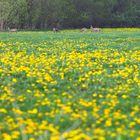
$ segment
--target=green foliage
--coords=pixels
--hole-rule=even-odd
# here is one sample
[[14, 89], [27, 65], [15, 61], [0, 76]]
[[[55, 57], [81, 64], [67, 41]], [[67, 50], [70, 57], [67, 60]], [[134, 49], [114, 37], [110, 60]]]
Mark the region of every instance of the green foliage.
[[104, 27], [116, 27], [120, 26], [124, 27], [139, 26], [140, 22], [140, 12], [139, 8], [140, 2], [139, 0], [88, 0], [5, 0], [7, 1], [0, 0], [0, 23], [5, 22], [5, 26], [15, 27], [23, 29], [32, 29], [36, 28], [41, 29], [45, 29], [54, 27], [63, 28], [70, 28], [89, 27], [90, 25]]
[[49, 32], [24, 32], [10, 33], [4, 32], [0, 33], [0, 140], [84, 140], [140, 140], [140, 56], [140, 29], [132, 28], [127, 28], [125, 29], [119, 28], [117, 29], [104, 29], [99, 33], [95, 33], [88, 31], [84, 33], [75, 30], [63, 31], [57, 33]]

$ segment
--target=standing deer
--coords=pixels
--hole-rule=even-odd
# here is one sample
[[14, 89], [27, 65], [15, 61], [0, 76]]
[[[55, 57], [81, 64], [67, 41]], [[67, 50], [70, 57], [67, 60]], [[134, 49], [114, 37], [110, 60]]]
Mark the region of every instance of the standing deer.
[[92, 32], [100, 32], [102, 30], [99, 28], [93, 28], [93, 26], [90, 27], [90, 28]]
[[11, 28], [13, 29], [8, 28], [8, 31], [11, 32], [17, 32], [17, 29], [15, 28]]
[[53, 28], [53, 32], [58, 32], [61, 31], [57, 28]]

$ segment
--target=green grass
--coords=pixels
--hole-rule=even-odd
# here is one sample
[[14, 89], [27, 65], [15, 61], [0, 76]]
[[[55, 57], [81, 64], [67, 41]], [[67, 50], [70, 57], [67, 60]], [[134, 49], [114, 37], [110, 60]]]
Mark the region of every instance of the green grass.
[[89, 31], [82, 33], [78, 30], [65, 30], [58, 33], [48, 32], [24, 32], [10, 33], [6, 32], [0, 33], [0, 139], [5, 140], [55, 140], [60, 139], [65, 140], [84, 140], [139, 140], [140, 138], [140, 85], [140, 29], [128, 28], [124, 29], [103, 29], [102, 32], [94, 33]]

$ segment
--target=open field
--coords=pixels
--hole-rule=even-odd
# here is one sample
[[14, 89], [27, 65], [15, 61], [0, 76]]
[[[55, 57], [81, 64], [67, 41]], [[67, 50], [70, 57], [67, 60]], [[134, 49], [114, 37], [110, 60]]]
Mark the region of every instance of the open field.
[[104, 29], [103, 32], [97, 33], [85, 32], [87, 33], [81, 33], [78, 31], [63, 31], [59, 33], [45, 32], [36, 32], [0, 33], [0, 140], [140, 140], [140, 29]]

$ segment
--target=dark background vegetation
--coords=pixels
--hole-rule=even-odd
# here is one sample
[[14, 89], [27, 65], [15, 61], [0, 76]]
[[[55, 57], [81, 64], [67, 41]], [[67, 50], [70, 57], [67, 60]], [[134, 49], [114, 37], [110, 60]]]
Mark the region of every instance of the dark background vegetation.
[[0, 29], [3, 30], [8, 28], [8, 27], [12, 28], [25, 29], [47, 29], [55, 27], [60, 28], [75, 28], [90, 27], [88, 26], [92, 25], [95, 27], [139, 27], [140, 25], [140, 0], [0, 0]]

